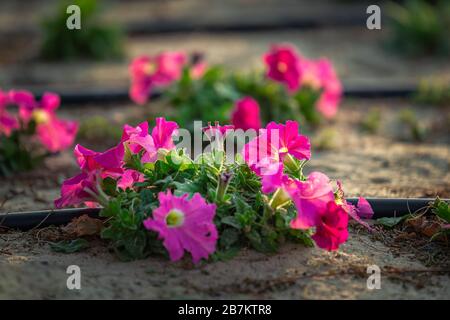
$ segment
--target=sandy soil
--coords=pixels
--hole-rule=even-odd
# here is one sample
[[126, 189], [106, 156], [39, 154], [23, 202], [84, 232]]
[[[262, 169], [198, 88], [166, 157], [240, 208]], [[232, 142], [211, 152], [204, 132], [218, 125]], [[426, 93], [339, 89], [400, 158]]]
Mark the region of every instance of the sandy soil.
[[[320, 250], [285, 244], [277, 255], [267, 256], [251, 250], [243, 250], [234, 260], [204, 264], [194, 267], [188, 260], [173, 264], [158, 257], [127, 263], [118, 261], [101, 240], [95, 240], [85, 252], [67, 255], [51, 252], [48, 242], [53, 240], [54, 231], [50, 229], [25, 233], [9, 232], [0, 234], [0, 298], [246, 298], [281, 298], [416, 299], [450, 299], [450, 247], [419, 238], [401, 242], [394, 231], [371, 233], [353, 226], [349, 240], [338, 253], [328, 253]], [[321, 130], [334, 130], [332, 149], [314, 152], [310, 170], [322, 170], [334, 179], [342, 179], [349, 196], [423, 197], [450, 197], [450, 145], [448, 127], [448, 110], [419, 106], [412, 107], [430, 132], [425, 143], [413, 142], [396, 119], [400, 110], [410, 104], [406, 101], [392, 100], [346, 100], [335, 122], [328, 124], [312, 135], [314, 141], [320, 140]], [[30, 173], [5, 179], [0, 185], [1, 212], [49, 208], [53, 199], [57, 197], [59, 185], [64, 178], [77, 171], [71, 154], [67, 152], [48, 160], [44, 166]], [[360, 131], [359, 123], [373, 106], [380, 108], [383, 122], [378, 135], [365, 134]], [[71, 291], [66, 288], [66, 268], [72, 264], [80, 265], [82, 272], [82, 291]], [[374, 263], [382, 269], [382, 290], [368, 290], [366, 286], [367, 277], [366, 268]], [[111, 120], [120, 123], [132, 114], [135, 118], [142, 110], [135, 107], [112, 106], [108, 115]], [[66, 115], [84, 119], [86, 113], [81, 109], [65, 109]], [[101, 108], [91, 108], [90, 116], [103, 112]]]

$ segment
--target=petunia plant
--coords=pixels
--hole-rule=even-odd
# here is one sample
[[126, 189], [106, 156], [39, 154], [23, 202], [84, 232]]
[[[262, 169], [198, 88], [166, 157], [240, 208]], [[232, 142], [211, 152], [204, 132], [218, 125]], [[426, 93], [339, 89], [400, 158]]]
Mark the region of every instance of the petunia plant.
[[60, 100], [59, 96], [53, 93], [44, 93], [40, 101], [37, 101], [33, 95], [27, 91], [20, 91], [12, 90], [8, 92], [4, 92], [0, 90], [0, 176], [5, 176], [17, 171], [30, 169], [39, 164], [41, 160], [47, 156], [66, 149], [73, 144], [78, 128], [78, 123], [74, 121], [63, 120], [57, 117], [56, 111], [60, 104]]
[[198, 53], [189, 59], [186, 54], [181, 52], [164, 52], [155, 56], [142, 56], [135, 59], [130, 66], [131, 85], [130, 90], [130, 99], [139, 104], [147, 103], [154, 89], [164, 87], [163, 95], [176, 110], [176, 120], [185, 128], [194, 120], [230, 122], [237, 128], [245, 129], [258, 126], [258, 129], [272, 120], [283, 121], [290, 119], [303, 119], [311, 124], [318, 124], [323, 118], [330, 119], [336, 115], [342, 94], [342, 85], [330, 61], [324, 58], [312, 60], [302, 56], [292, 45], [274, 45], [262, 58], [265, 68], [264, 72], [255, 71], [247, 73], [227, 71], [220, 66], [207, 66]]
[[[348, 217], [353, 217], [362, 223], [360, 216], [367, 218], [374, 212], [362, 197], [358, 206], [353, 206], [345, 201], [341, 182], [335, 189], [328, 177], [321, 172], [304, 173], [304, 169], [311, 156], [309, 137], [300, 134], [297, 122], [289, 120], [284, 124], [272, 122], [258, 131], [250, 130], [237, 130], [231, 125], [211, 124], [201, 130], [202, 139], [208, 139], [208, 145], [199, 152], [190, 150], [190, 143], [186, 144], [188, 130], [180, 129], [177, 123], [157, 117], [155, 126], [150, 130], [147, 121], [135, 127], [124, 125], [122, 138], [116, 146], [104, 152], [95, 152], [79, 145], [75, 146], [75, 156], [81, 172], [63, 183], [60, 198], [55, 201], [55, 207], [87, 205], [101, 207], [100, 215], [106, 218], [101, 235], [111, 246], [121, 259], [127, 260], [144, 258], [150, 255], [159, 254], [167, 255], [174, 262], [189, 254], [195, 264], [202, 259], [222, 259], [230, 257], [243, 247], [250, 247], [263, 252], [275, 252], [282, 243], [289, 241], [311, 246], [316, 245], [327, 250], [335, 250], [348, 239]], [[240, 141], [244, 143], [238, 152], [234, 152]]]

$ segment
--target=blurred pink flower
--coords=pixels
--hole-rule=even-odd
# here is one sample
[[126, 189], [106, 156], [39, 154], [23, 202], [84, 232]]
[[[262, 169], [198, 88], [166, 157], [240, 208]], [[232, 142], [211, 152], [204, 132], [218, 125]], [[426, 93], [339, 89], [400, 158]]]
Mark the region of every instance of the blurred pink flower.
[[187, 59], [185, 54], [181, 52], [164, 52], [153, 57], [147, 56], [141, 56], [134, 59], [130, 64], [129, 71], [131, 78], [131, 85], [129, 93], [131, 99], [136, 103], [141, 105], [146, 103], [151, 93], [151, 88], [159, 86], [165, 86], [170, 84], [181, 77], [183, 68]]
[[333, 200], [328, 202], [325, 206], [321, 207], [318, 212], [318, 216], [316, 228], [316, 232], [313, 234], [312, 238], [320, 248], [330, 251], [338, 249], [340, 244], [344, 243], [348, 238], [348, 232], [347, 228], [348, 224], [348, 215], [346, 211]]
[[192, 79], [199, 79], [203, 76], [207, 69], [207, 63], [202, 61], [200, 61], [192, 66], [190, 70], [190, 74]]
[[295, 229], [307, 229], [316, 226], [319, 221], [318, 213], [325, 208], [326, 204], [331, 201], [334, 201], [334, 195], [332, 187], [331, 187], [329, 178], [325, 174], [318, 172], [313, 172], [308, 176], [306, 181], [301, 181], [295, 180], [291, 187], [287, 190], [291, 197], [297, 209], [297, 217], [291, 221], [291, 227]]
[[42, 145], [49, 151], [53, 153], [64, 150], [68, 148], [73, 145], [78, 129], [78, 123], [74, 121], [61, 120], [53, 116], [47, 121], [43, 123], [38, 123], [36, 129], [36, 133]]
[[235, 102], [235, 107], [232, 113], [231, 121], [235, 128], [245, 130], [252, 129], [257, 130], [261, 128], [260, 109], [259, 105], [256, 100], [250, 97], [245, 97]]
[[145, 228], [159, 233], [159, 237], [164, 240], [163, 243], [169, 253], [171, 261], [176, 261], [182, 258], [185, 250], [191, 253], [194, 264], [199, 262], [201, 258], [206, 258], [216, 250], [216, 244], [218, 237], [218, 233], [213, 220], [216, 210], [216, 204], [209, 204], [197, 193], [189, 200], [187, 194], [180, 197], [173, 196], [169, 190], [167, 193], [159, 193], [158, 197], [160, 206], [153, 211], [153, 217], [145, 220], [144, 223]]
[[299, 67], [299, 57], [294, 47], [287, 45], [273, 45], [268, 53], [266, 53], [263, 57], [267, 70], [266, 74], [268, 78], [284, 84], [290, 92], [296, 91], [299, 88], [302, 75], [301, 70]]
[[0, 135], [4, 134], [2, 135], [10, 136], [13, 130], [19, 129], [19, 123], [17, 119], [12, 115], [7, 112], [6, 108], [9, 103], [9, 99], [8, 94], [3, 92], [0, 89]]
[[335, 71], [331, 62], [327, 59], [323, 58], [316, 60], [310, 60], [301, 56], [299, 64], [303, 74], [301, 85], [305, 85], [317, 90], [323, 91], [316, 105], [318, 111], [323, 114], [326, 118], [333, 118], [337, 112], [342, 96], [342, 85]]
[[260, 129], [260, 135], [245, 145], [243, 151], [244, 158], [247, 164], [253, 171], [259, 175], [271, 175], [276, 173], [272, 169], [274, 163], [283, 162], [286, 155], [291, 155], [300, 160], [309, 159], [311, 155], [309, 139], [305, 136], [299, 134], [298, 122], [294, 121], [288, 120], [285, 125], [270, 122], [265, 129]]
[[160, 117], [156, 119], [156, 125], [152, 131], [152, 137], [156, 148], [159, 149], [161, 148], [169, 150], [175, 148], [175, 146], [172, 137], [176, 132], [179, 126], [176, 122], [170, 121], [166, 121], [165, 118]]
[[46, 149], [52, 153], [64, 150], [71, 146], [74, 142], [78, 129], [78, 123], [75, 121], [62, 120], [57, 117], [55, 112], [60, 104], [60, 99], [59, 95], [49, 92], [45, 92], [42, 97], [40, 102], [36, 101], [32, 93], [25, 91], [19, 91], [11, 90], [9, 93], [9, 98], [11, 102], [19, 107], [19, 115], [22, 122], [26, 125], [33, 119], [36, 124], [36, 132], [37, 138]]

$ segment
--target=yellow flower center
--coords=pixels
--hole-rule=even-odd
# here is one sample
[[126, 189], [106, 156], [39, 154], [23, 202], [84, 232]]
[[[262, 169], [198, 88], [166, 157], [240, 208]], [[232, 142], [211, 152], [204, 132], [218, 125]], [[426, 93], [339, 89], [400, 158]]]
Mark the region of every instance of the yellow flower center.
[[36, 110], [32, 112], [32, 117], [37, 124], [43, 124], [47, 123], [50, 119], [49, 113], [43, 110]]
[[156, 70], [157, 68], [155, 63], [149, 62], [144, 68], [144, 72], [148, 75], [152, 75]]
[[283, 147], [279, 149], [279, 152], [282, 153], [287, 153], [289, 151], [287, 147]]
[[168, 214], [166, 217], [166, 223], [168, 227], [177, 227], [183, 224], [184, 220], [184, 213], [179, 210], [175, 209], [172, 209]]
[[288, 68], [286, 63], [284, 62], [278, 62], [277, 67], [277, 68], [280, 73], [284, 73], [286, 72]]

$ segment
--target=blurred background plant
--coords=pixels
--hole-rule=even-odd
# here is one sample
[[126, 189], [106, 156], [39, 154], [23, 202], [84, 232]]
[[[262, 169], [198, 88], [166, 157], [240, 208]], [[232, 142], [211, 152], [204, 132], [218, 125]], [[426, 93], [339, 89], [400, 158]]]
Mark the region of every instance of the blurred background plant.
[[402, 124], [406, 130], [409, 137], [415, 141], [421, 142], [425, 140], [427, 131], [423, 124], [420, 123], [414, 111], [408, 108], [401, 110], [398, 117], [401, 125]]
[[379, 108], [373, 107], [375, 108], [371, 108], [365, 117], [361, 122], [361, 129], [365, 132], [372, 134], [373, 134], [377, 133], [380, 127], [381, 121], [381, 111]]
[[391, 37], [388, 43], [388, 46], [401, 53], [414, 56], [430, 54], [437, 54], [446, 55], [450, 54], [450, 1], [446, 0], [431, 1], [421, 0], [407, 0], [402, 4], [392, 2], [388, 4], [388, 14], [391, 31]]
[[422, 80], [419, 84], [417, 93], [414, 97], [415, 101], [421, 103], [434, 105], [439, 106], [450, 106], [450, 78], [446, 77], [439, 78], [426, 79]]
[[[52, 17], [45, 18], [42, 24], [42, 30], [43, 40], [41, 48], [41, 58], [49, 60], [62, 60], [85, 59], [99, 60], [118, 59], [122, 57], [124, 53], [122, 32], [118, 26], [106, 23], [100, 18], [100, 8], [97, 0], [59, 0], [57, 4], [57, 9]], [[81, 30], [69, 30], [66, 25], [66, 21], [69, 16], [66, 11], [67, 7], [72, 4], [79, 6], [81, 13]]]

